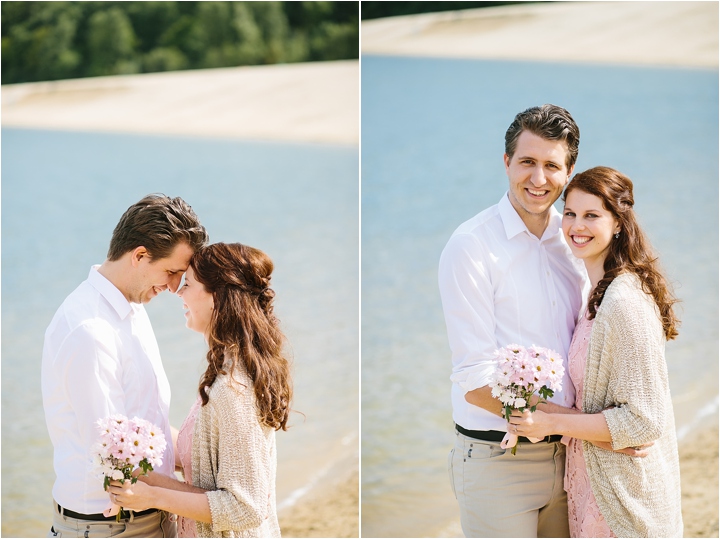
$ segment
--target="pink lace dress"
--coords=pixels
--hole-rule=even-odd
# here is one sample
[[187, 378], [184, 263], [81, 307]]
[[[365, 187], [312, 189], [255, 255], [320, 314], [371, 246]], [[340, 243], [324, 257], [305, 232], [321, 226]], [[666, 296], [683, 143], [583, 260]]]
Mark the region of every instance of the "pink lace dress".
[[[183, 468], [183, 473], [186, 483], [192, 483], [192, 449], [193, 433], [196, 417], [202, 401], [199, 395], [181, 427], [178, 434], [177, 445], [178, 454]], [[178, 531], [178, 537], [197, 537], [195, 521], [191, 519], [179, 516], [177, 529]]]
[[[584, 460], [582, 440], [568, 438], [567, 455], [564, 485], [568, 498], [569, 528], [571, 537], [591, 537], [595, 538], [616, 537], [609, 528], [599, 509], [591, 487]], [[575, 330], [568, 354], [569, 375], [576, 390], [576, 401], [575, 408], [581, 410], [583, 391], [584, 374], [589, 342], [593, 321], [583, 316]]]

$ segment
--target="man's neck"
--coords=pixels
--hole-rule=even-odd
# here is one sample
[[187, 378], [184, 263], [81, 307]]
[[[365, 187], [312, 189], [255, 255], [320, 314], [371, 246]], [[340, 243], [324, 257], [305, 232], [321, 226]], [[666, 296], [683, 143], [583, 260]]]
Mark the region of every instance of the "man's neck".
[[98, 268], [97, 271], [119, 290], [128, 301], [130, 301], [124, 287], [122, 277], [124, 273], [118, 261], [111, 261], [106, 259]]
[[520, 216], [531, 234], [535, 235], [539, 239], [541, 239], [549, 223], [550, 217], [548, 211], [547, 214], [538, 216], [539, 215], [527, 214], [524, 216]]
[[552, 206], [550, 206], [543, 214], [535, 214], [529, 212], [519, 204], [514, 201], [512, 196], [508, 196], [508, 200], [515, 211], [521, 219], [530, 233], [537, 237], [539, 239], [541, 239], [550, 221]]

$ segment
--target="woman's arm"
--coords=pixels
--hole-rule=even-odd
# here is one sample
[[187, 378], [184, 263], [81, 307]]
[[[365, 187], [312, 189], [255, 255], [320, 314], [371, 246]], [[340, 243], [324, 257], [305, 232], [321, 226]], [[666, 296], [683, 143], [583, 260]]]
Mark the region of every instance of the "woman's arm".
[[146, 475], [139, 475], [138, 480], [152, 487], [159, 487], [174, 490], [188, 492], [205, 492], [205, 490], [174, 478], [155, 472], [151, 472]]
[[[124, 484], [117, 481], [112, 481], [109, 488], [111, 500], [124, 508], [141, 511], [151, 508], [156, 508], [186, 517], [200, 522], [211, 523], [211, 513], [207, 496], [203, 490], [190, 486], [194, 491], [175, 490], [158, 486], [152, 486], [141, 481], [134, 484], [126, 480]], [[182, 485], [185, 483], [175, 482]]]

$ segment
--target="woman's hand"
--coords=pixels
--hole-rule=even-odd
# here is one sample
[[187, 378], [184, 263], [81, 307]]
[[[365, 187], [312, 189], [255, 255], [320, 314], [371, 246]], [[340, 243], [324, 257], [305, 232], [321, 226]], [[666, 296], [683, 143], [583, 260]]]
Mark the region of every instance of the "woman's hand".
[[153, 493], [154, 487], [140, 481], [133, 484], [128, 480], [123, 483], [116, 481], [111, 481], [108, 490], [111, 501], [124, 508], [136, 511], [143, 511], [152, 507], [156, 497]]
[[518, 436], [524, 436], [530, 438], [543, 438], [556, 432], [553, 432], [552, 415], [538, 410], [534, 412], [527, 410], [521, 412], [517, 410], [513, 410], [509, 420], [508, 431], [509, 432]]

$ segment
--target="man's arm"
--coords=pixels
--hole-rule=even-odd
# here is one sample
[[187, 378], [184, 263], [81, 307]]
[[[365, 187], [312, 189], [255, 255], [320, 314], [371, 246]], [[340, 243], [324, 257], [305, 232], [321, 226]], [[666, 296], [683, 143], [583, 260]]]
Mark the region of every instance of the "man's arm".
[[503, 407], [500, 401], [491, 395], [491, 390], [489, 386], [486, 386], [466, 392], [465, 396], [465, 400], [469, 403], [484, 409], [498, 416], [502, 417]]
[[96, 427], [96, 420], [115, 414], [126, 415], [124, 391], [122, 385], [122, 368], [112, 329], [101, 322], [97, 322], [76, 328], [65, 340], [58, 353], [56, 360], [62, 367], [62, 378], [57, 382], [65, 385], [69, 401], [76, 418], [81, 441], [89, 453], [91, 445], [97, 440], [98, 433]]
[[[451, 380], [461, 389], [468, 392], [481, 389], [489, 383], [489, 377], [494, 369], [494, 355], [496, 348], [494, 291], [489, 270], [485, 261], [486, 253], [476, 238], [467, 234], [460, 234], [452, 237], [444, 249], [440, 259], [438, 279], [449, 344], [452, 351], [453, 370]], [[490, 411], [499, 415], [499, 407], [496, 411]], [[492, 402], [483, 400], [488, 405]]]
[[[491, 394], [491, 390], [489, 386], [485, 386], [465, 393], [465, 400], [469, 403], [484, 409], [492, 413], [501, 417], [503, 408], [502, 403]], [[547, 413], [566, 414], [577, 414], [582, 413], [573, 408], [564, 407], [551, 402], [538, 403], [540, 399], [538, 395], [533, 395], [530, 401], [531, 406], [537, 404], [537, 409]]]

